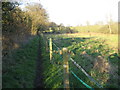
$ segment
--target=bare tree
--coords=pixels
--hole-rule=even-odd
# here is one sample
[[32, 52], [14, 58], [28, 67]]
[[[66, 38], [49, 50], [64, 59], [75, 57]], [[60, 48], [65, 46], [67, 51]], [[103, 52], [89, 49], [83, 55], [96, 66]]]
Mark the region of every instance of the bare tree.
[[111, 25], [113, 24], [112, 15], [110, 14], [106, 16], [108, 27], [110, 35], [112, 32]]

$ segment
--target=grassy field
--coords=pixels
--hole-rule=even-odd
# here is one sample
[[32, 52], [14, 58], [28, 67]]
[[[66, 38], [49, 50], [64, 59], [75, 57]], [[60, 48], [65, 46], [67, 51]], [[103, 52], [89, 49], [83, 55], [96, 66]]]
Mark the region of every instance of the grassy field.
[[[86, 33], [90, 32], [97, 33], [102, 33], [106, 34], [110, 33], [108, 26], [108, 24], [104, 25], [100, 24], [102, 25], [99, 24], [97, 25], [91, 25], [83, 26], [79, 26], [71, 27], [71, 29], [73, 29], [79, 32], [80, 33]], [[118, 28], [119, 24], [116, 22], [115, 22], [110, 25], [111, 29], [111, 33], [113, 34], [117, 34], [118, 32]]]
[[[92, 34], [91, 36], [88, 34], [64, 34], [60, 35], [60, 34], [58, 35], [46, 35], [46, 37], [50, 37], [53, 38], [53, 42], [61, 49], [64, 47], [66, 47], [75, 54], [73, 55], [75, 56], [71, 56], [72, 58], [86, 70], [89, 75], [90, 75], [98, 82], [104, 87], [108, 88], [113, 88], [118, 87], [118, 78], [119, 80], [118, 71], [118, 58], [117, 45], [113, 43], [118, 43], [117, 40], [117, 35], [108, 35], [102, 34], [104, 35], [98, 34]], [[54, 64], [50, 67], [46, 69], [46, 74], [45, 74], [47, 80], [45, 81], [50, 81], [49, 85], [46, 84], [46, 87], [53, 87], [58, 88], [63, 87], [63, 83], [62, 80], [63, 75], [61, 71], [62, 69], [61, 64], [59, 68], [58, 62], [59, 63], [63, 63], [62, 62], [60, 55], [56, 53], [53, 53], [53, 62], [57, 63], [57, 66], [54, 65]], [[81, 70], [80, 70], [74, 65], [69, 61], [70, 69], [76, 73], [81, 79], [89, 85], [94, 88], [98, 88], [95, 84], [86, 77]], [[70, 87], [73, 88], [85, 88], [84, 84], [83, 86], [70, 72]], [[53, 48], [56, 52], [57, 50], [57, 49], [53, 44]], [[47, 62], [46, 62], [48, 66], [50, 66], [51, 65]], [[111, 45], [111, 41], [113, 44], [115, 45]], [[56, 77], [55, 79], [52, 77]], [[110, 36], [109, 37], [109, 38], [106, 37]], [[46, 76], [47, 73], [48, 76]], [[52, 85], [51, 83], [52, 81]]]
[[105, 40], [105, 43], [109, 45], [110, 48], [113, 48], [117, 51], [116, 49], [118, 48], [118, 35], [116, 34], [109, 34], [95, 33], [76, 33], [72, 34], [54, 34], [49, 36], [51, 37], [55, 38], [53, 37], [58, 38], [63, 37], [68, 38], [66, 37], [70, 38], [81, 37], [86, 37], [84, 38], [88, 37], [87, 38], [91, 37], [98, 38]]
[[[107, 42], [111, 43], [115, 42], [116, 43], [117, 39], [116, 35], [110, 36], [107, 40], [107, 36], [97, 35], [99, 34], [94, 34], [90, 36], [89, 34], [58, 34], [54, 35], [50, 34], [46, 34], [41, 41], [41, 52], [43, 62], [43, 67], [44, 87], [47, 88], [64, 88], [63, 83], [64, 78], [63, 77], [63, 56], [56, 52], [59, 51], [56, 47], [57, 45], [61, 50], [64, 47], [66, 47], [75, 54], [70, 55], [75, 61], [85, 69], [87, 73], [91, 76], [99, 83], [104, 87], [115, 88], [119, 87], [118, 84], [119, 77], [118, 74], [118, 52], [116, 51], [117, 45], [115, 47], [109, 44], [107, 44]], [[30, 88], [34, 88], [34, 83], [36, 72], [36, 61], [38, 53], [37, 51], [38, 47], [38, 42], [39, 38], [37, 37], [32, 40], [31, 40], [29, 44], [25, 45], [11, 53], [9, 60], [11, 60], [11, 63], [7, 63], [8, 58], [7, 60], [3, 62], [4, 66], [3, 69], [3, 87], [6, 88], [26, 88], [24, 87]], [[69, 64], [70, 70], [71, 70], [82, 80], [87, 84], [94, 88], [99, 88], [86, 76], [85, 76], [83, 72], [79, 69], [70, 61], [69, 60]], [[70, 82], [70, 88], [86, 88], [85, 86], [74, 77], [72, 73], [70, 73], [70, 78], [69, 76]], [[47, 43], [49, 46], [49, 38], [51, 37], [53, 41], [56, 45], [53, 45], [53, 57], [52, 62], [50, 62], [49, 55], [49, 48], [50, 47], [46, 48]], [[46, 37], [47, 39], [44, 38]], [[113, 39], [111, 38], [114, 37]]]

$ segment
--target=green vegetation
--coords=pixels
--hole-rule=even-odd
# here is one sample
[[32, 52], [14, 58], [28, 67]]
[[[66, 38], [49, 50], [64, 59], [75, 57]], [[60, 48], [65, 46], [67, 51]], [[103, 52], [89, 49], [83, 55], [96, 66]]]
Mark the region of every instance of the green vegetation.
[[[87, 73], [93, 77], [96, 80], [104, 87], [111, 88], [118, 87], [118, 54], [115, 50], [111, 49], [108, 45], [105, 44], [105, 40], [98, 38], [90, 37], [92, 38], [80, 37], [74, 37], [69, 38], [69, 37], [64, 35], [64, 37], [59, 35], [58, 37], [53, 35], [53, 42], [62, 49], [63, 47], [67, 47], [70, 50], [76, 55], [72, 56], [72, 58], [87, 71]], [[52, 65], [50, 63], [46, 62], [46, 64], [48, 67], [46, 70], [45, 74], [46, 78], [46, 81], [51, 82], [47, 87], [48, 87], [52, 88], [54, 85], [58, 87], [57, 88], [63, 87], [63, 84], [61, 84], [63, 79], [62, 80], [63, 75], [61, 71], [62, 67], [61, 66], [62, 61], [59, 54], [55, 53], [53, 55], [53, 62], [57, 63]], [[76, 74], [85, 82], [89, 85], [94, 88], [98, 88], [95, 84], [86, 77], [81, 70], [80, 70], [73, 64], [69, 60], [70, 69]], [[84, 84], [83, 86], [70, 72], [70, 87], [73, 88], [85, 88]], [[57, 52], [57, 48], [53, 45], [54, 50], [56, 50]], [[57, 76], [59, 77], [55, 79], [52, 77], [57, 77]], [[49, 37], [51, 37], [51, 34], [50, 36], [46, 35]], [[114, 74], [114, 78], [112, 77]], [[96, 65], [97, 63], [97, 67]], [[59, 71], [60, 69], [60, 73]], [[50, 71], [52, 72], [49, 72]]]
[[[109, 46], [104, 43], [105, 41], [98, 38], [91, 38], [79, 37], [69, 38], [68, 36], [64, 36], [64, 37], [59, 35], [59, 36], [54, 37], [53, 42], [62, 49], [64, 47], [66, 47], [74, 53], [76, 55], [71, 55], [74, 60], [84, 68], [87, 72], [88, 73], [103, 86], [106, 87], [118, 87], [118, 83], [117, 78], [118, 80], [117, 73], [118, 53], [113, 50], [109, 48]], [[12, 62], [10, 63], [6, 63], [7, 61], [2, 64], [4, 64], [3, 75], [3, 87], [6, 88], [10, 87], [21, 88], [25, 87], [29, 88], [33, 88], [33, 82], [35, 77], [36, 63], [37, 55], [38, 43], [38, 37], [34, 38], [36, 39], [30, 40], [32, 41], [28, 44], [17, 50], [12, 53], [11, 57], [9, 57]], [[42, 52], [43, 62], [43, 70], [44, 82], [45, 88], [63, 88], [63, 67], [62, 63], [63, 61], [62, 56], [61, 56], [57, 53], [53, 53], [53, 63], [50, 63], [49, 57], [49, 53], [47, 50], [46, 52], [45, 39], [44, 37], [41, 41]], [[94, 88], [99, 88], [85, 76], [82, 71], [77, 68], [76, 67], [76, 66], [69, 61], [70, 69], [87, 84]], [[82, 84], [81, 84], [70, 72], [70, 87], [73, 88], [87, 88]], [[104, 57], [105, 61], [103, 60], [106, 64], [107, 62], [109, 66], [104, 66], [103, 71], [106, 71], [104, 72], [100, 71], [101, 67], [100, 66], [98, 67], [95, 66], [96, 61], [95, 58], [98, 58], [99, 60], [98, 56], [100, 56]], [[53, 44], [53, 48], [56, 52], [58, 50]], [[51, 35], [49, 36], [47, 35], [48, 38], [52, 36]], [[87, 56], [86, 57], [86, 52], [89, 55]], [[114, 74], [115, 78], [112, 77]], [[101, 65], [104, 65], [102, 62]], [[108, 70], [106, 69], [107, 67], [108, 69]], [[7, 66], [9, 67], [4, 67]], [[111, 68], [108, 67], [110, 66]], [[13, 81], [12, 83], [10, 82]], [[13, 62], [14, 60], [14, 64]], [[109, 70], [110, 68], [110, 72]]]
[[[47, 22], [48, 24], [47, 18], [48, 20], [47, 13], [46, 14], [45, 9], [42, 8], [42, 5], [34, 4], [34, 2], [31, 6], [31, 4], [25, 7], [28, 8], [24, 11], [23, 12], [19, 6], [19, 3], [15, 2], [10, 1], [12, 2], [10, 2], [2, 2], [2, 32], [3, 49], [3, 57], [4, 57], [9, 54], [10, 51], [16, 48], [20, 47], [21, 43], [27, 43], [29, 40], [30, 39], [35, 35], [38, 30], [42, 32], [43, 31], [44, 31], [43, 27], [47, 27], [46, 24]], [[41, 28], [43, 29], [40, 29]]]
[[2, 73], [3, 83], [3, 88], [24, 88], [28, 87], [29, 88], [34, 88], [33, 83], [36, 73], [36, 60], [38, 52], [37, 53], [38, 45], [38, 40], [37, 38], [32, 41], [31, 41], [35, 36], [36, 38], [37, 31], [44, 31], [44, 27], [47, 27], [48, 19], [46, 11], [43, 8], [41, 4], [37, 5], [39, 4], [32, 3], [25, 7], [28, 9], [24, 10], [20, 10], [22, 9], [18, 6], [21, 5], [17, 2], [14, 2], [14, 0], [9, 1], [11, 2], [6, 2], [2, 1], [2, 60], [3, 66], [2, 70], [3, 74]]
[[108, 24], [104, 25], [100, 25], [100, 24], [95, 25], [81, 26], [71, 27], [71, 29], [74, 29], [80, 33], [99, 33], [110, 34], [110, 28], [111, 28], [111, 34], [117, 34], [118, 32], [118, 23], [117, 22], [113, 22], [110, 26], [110, 27], [109, 29], [109, 25]]
[[38, 42], [39, 38], [37, 37], [35, 38], [28, 43], [27, 45], [23, 45], [21, 48], [17, 49], [10, 54], [12, 55], [10, 55], [4, 59], [3, 66], [3, 86], [1, 87], [6, 88], [34, 88], [34, 80], [36, 76], [36, 63], [38, 52], [37, 53], [38, 47]]
[[89, 38], [93, 37], [91, 38], [95, 37], [93, 38], [99, 38], [103, 40], [105, 40], [104, 44], [105, 43], [108, 44], [110, 48], [112, 48], [117, 51], [118, 49], [118, 35], [116, 34], [109, 34], [95, 33], [89, 33], [91, 34], [87, 33], [76, 33], [72, 34], [66, 34], [68, 35], [64, 34], [54, 34], [48, 35], [54, 39], [55, 38], [62, 38], [60, 37], [69, 38], [74, 38], [78, 37], [79, 38], [84, 37]]
[[77, 33], [77, 31], [76, 30], [69, 27], [70, 26], [65, 26], [61, 24], [59, 25], [57, 25], [57, 24], [53, 22], [49, 22], [48, 28], [45, 32], [44, 30], [44, 33], [53, 34], [58, 34], [71, 33]]
[[[119, 77], [118, 72], [119, 55], [118, 54], [118, 39], [117, 34], [118, 32], [117, 23], [112, 21], [105, 25], [101, 24], [92, 25], [82, 26], [78, 26], [74, 27], [68, 26], [67, 27], [61, 24], [59, 25], [53, 22], [49, 22], [47, 13], [45, 9], [43, 8], [41, 4], [32, 3], [27, 5], [25, 10], [21, 10], [18, 2], [2, 2], [2, 31], [3, 33], [2, 38], [3, 48], [2, 53], [3, 65], [2, 72], [3, 88], [34, 88], [36, 83], [37, 82], [36, 86], [40, 84], [36, 81], [37, 75], [38, 70], [40, 69], [43, 76], [44, 84], [44, 88], [64, 88], [63, 83], [64, 78], [63, 77], [63, 58], [61, 53], [60, 55], [58, 48], [53, 44], [53, 57], [50, 63], [49, 56], [49, 46], [47, 49], [46, 47], [49, 42], [50, 41], [46, 39], [52, 38], [53, 42], [61, 49], [64, 47], [66, 47], [70, 50], [72, 54], [69, 53], [72, 58], [80, 65], [84, 68], [89, 75], [90, 75], [104, 87], [107, 88], [119, 87], [118, 82]], [[84, 75], [82, 71], [77, 68], [70, 60], [69, 63], [70, 69], [87, 84], [94, 88], [99, 88], [91, 81], [90, 81], [88, 77]], [[70, 88], [87, 88], [81, 83], [80, 83], [70, 72]], [[43, 65], [38, 68], [35, 67], [41, 66], [37, 64]], [[43, 61], [39, 62], [39, 58]], [[37, 52], [39, 48], [40, 52]], [[38, 54], [40, 55], [38, 59]]]

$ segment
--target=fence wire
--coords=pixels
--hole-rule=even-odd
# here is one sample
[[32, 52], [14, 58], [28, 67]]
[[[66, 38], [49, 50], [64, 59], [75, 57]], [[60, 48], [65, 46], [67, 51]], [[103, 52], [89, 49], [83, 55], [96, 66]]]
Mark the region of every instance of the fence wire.
[[96, 84], [99, 88], [103, 88], [100, 84], [89, 75], [84, 69], [71, 58], [70, 59], [76, 67], [78, 67], [88, 78]]
[[[86, 76], [100, 88], [103, 88], [100, 84], [89, 75], [82, 67], [78, 64], [70, 57], [70, 62], [71, 60], [73, 64], [83, 72]], [[79, 78], [74, 72], [70, 70], [70, 71], [74, 76], [75, 77], [83, 84], [88, 88], [92, 89], [93, 90], [93, 88], [92, 87], [88, 85]], [[61, 59], [63, 58], [61, 54], [60, 55], [59, 50], [62, 50], [52, 41], [53, 44], [57, 49]], [[53, 62], [52, 64], [53, 64], [57, 67], [59, 67], [59, 65]], [[63, 65], [61, 65], [60, 68], [63, 68], [61, 66]], [[47, 37], [46, 40], [48, 41]]]
[[71, 69], [70, 71], [73, 75], [75, 78], [76, 78], [84, 85], [88, 88], [91, 88], [89, 89], [93, 90], [93, 88], [80, 79]]

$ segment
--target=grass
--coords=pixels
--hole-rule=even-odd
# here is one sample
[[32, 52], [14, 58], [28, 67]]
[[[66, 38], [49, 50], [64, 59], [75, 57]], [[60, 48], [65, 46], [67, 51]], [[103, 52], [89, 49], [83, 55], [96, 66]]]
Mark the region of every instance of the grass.
[[[107, 33], [105, 34], [110, 33], [108, 26], [108, 24], [104, 25], [97, 24], [99, 25], [93, 25], [81, 26], [71, 27], [71, 29], [73, 29], [79, 32], [80, 33], [86, 33], [90, 32], [99, 33]], [[118, 32], [118, 24], [119, 23], [115, 22], [110, 25], [112, 34], [117, 34]]]
[[[18, 49], [17, 49], [11, 53], [10, 57], [9, 57], [4, 61], [3, 62], [3, 88], [33, 88], [34, 86], [33, 87], [35, 77], [36, 75], [36, 64], [37, 54], [38, 44], [38, 40], [39, 40], [37, 36], [36, 38], [32, 39], [34, 40], [31, 40], [29, 44], [25, 45]], [[10, 63], [7, 63], [8, 61], [6, 60], [12, 60], [10, 61], [8, 62]]]
[[44, 73], [43, 71], [44, 81], [44, 87], [47, 88], [52, 88], [50, 89], [55, 88], [63, 88], [63, 83], [62, 85], [63, 81], [62, 70], [61, 66], [60, 66], [56, 64], [52, 64], [55, 63], [57, 60], [55, 59], [59, 59], [57, 58], [54, 59], [56, 60], [56, 61], [50, 62], [49, 57], [49, 51], [46, 51], [45, 43], [46, 44], [44, 37], [43, 39], [42, 48], [43, 46], [42, 51], [43, 63]]
[[[104, 87], [110, 87], [108, 88], [116, 87], [117, 89], [118, 85], [118, 63], [119, 59], [118, 58], [118, 54], [116, 50], [114, 50], [113, 46], [112, 48], [106, 43], [107, 39], [103, 37], [89, 37], [84, 36], [84, 37], [71, 34], [72, 35], [66, 34], [68, 35], [63, 34], [61, 35], [47, 35], [47, 37], [52, 37], [55, 44], [61, 48], [66, 47], [70, 50], [76, 55], [71, 57], [86, 70], [88, 74], [89, 74], [96, 80]], [[70, 67], [72, 71], [76, 73], [81, 79], [89, 85], [95, 88], [97, 88], [97, 86], [92, 82], [83, 74], [81, 70], [77, 69], [70, 61], [69, 63]], [[75, 88], [85, 88], [84, 84], [83, 86], [70, 72], [70, 87]], [[54, 52], [53, 57], [55, 57], [54, 60], [59, 60], [60, 62], [60, 56], [55, 53]], [[58, 70], [56, 68], [56, 70], [52, 72], [54, 73]], [[58, 50], [54, 47], [53, 45], [54, 50]], [[57, 81], [61, 80], [62, 79], [57, 79]], [[113, 75], [115, 76], [114, 78], [112, 77]], [[85, 54], [86, 52], [87, 54], [87, 55]], [[97, 67], [96, 65], [97, 63]], [[53, 66], [52, 68], [54, 68]], [[62, 75], [61, 77], [63, 77]], [[113, 82], [115, 83], [112, 83]], [[62, 87], [62, 84], [61, 85]]]
[[[94, 37], [85, 36], [83, 37], [76, 34], [75, 35], [71, 34], [64, 34], [60, 35], [46, 35], [47, 38], [51, 37], [53, 38], [53, 42], [61, 49], [64, 47], [68, 47], [67, 48], [75, 54], [70, 56], [80, 65], [85, 69], [88, 74], [89, 74], [96, 80], [104, 87], [110, 87], [108, 88], [118, 87], [118, 59], [118, 53], [108, 45], [106, 43], [106, 39], [102, 38], [102, 39]], [[12, 62], [8, 63], [7, 64], [7, 59], [3, 62], [5, 63], [3, 69], [4, 73], [3, 74], [3, 88], [23, 88], [25, 87], [30, 88], [34, 88], [33, 84], [36, 72], [36, 61], [38, 53], [37, 52], [38, 46], [38, 42], [39, 38], [37, 37], [28, 44], [14, 51], [9, 59]], [[63, 62], [62, 55], [55, 51], [59, 51], [53, 44], [53, 50], [54, 50], [52, 62], [49, 59], [49, 52], [46, 48], [46, 44], [48, 44], [47, 40], [43, 37], [41, 41], [42, 48], [41, 49], [43, 60], [43, 69], [44, 83], [44, 87], [53, 89], [54, 88], [63, 88]], [[81, 79], [86, 83], [92, 87], [94, 88], [98, 88], [95, 84], [86, 77], [81, 70], [79, 70], [75, 65], [74, 66], [70, 60], [69, 62], [69, 66], [72, 71]], [[70, 82], [70, 87], [74, 89], [75, 88], [87, 88], [81, 83], [70, 73], [70, 78], [69, 76]]]
[[118, 35], [116, 34], [110, 34], [96, 33], [75, 33], [73, 34], [52, 34], [47, 36], [49, 36], [53, 38], [53, 39], [56, 38], [62, 38], [60, 37], [65, 38], [78, 38], [82, 37], [89, 38], [91, 37], [98, 38], [106, 41], [104, 43], [108, 44], [110, 48], [112, 48], [116, 50], [117, 51], [116, 49], [118, 48]]

